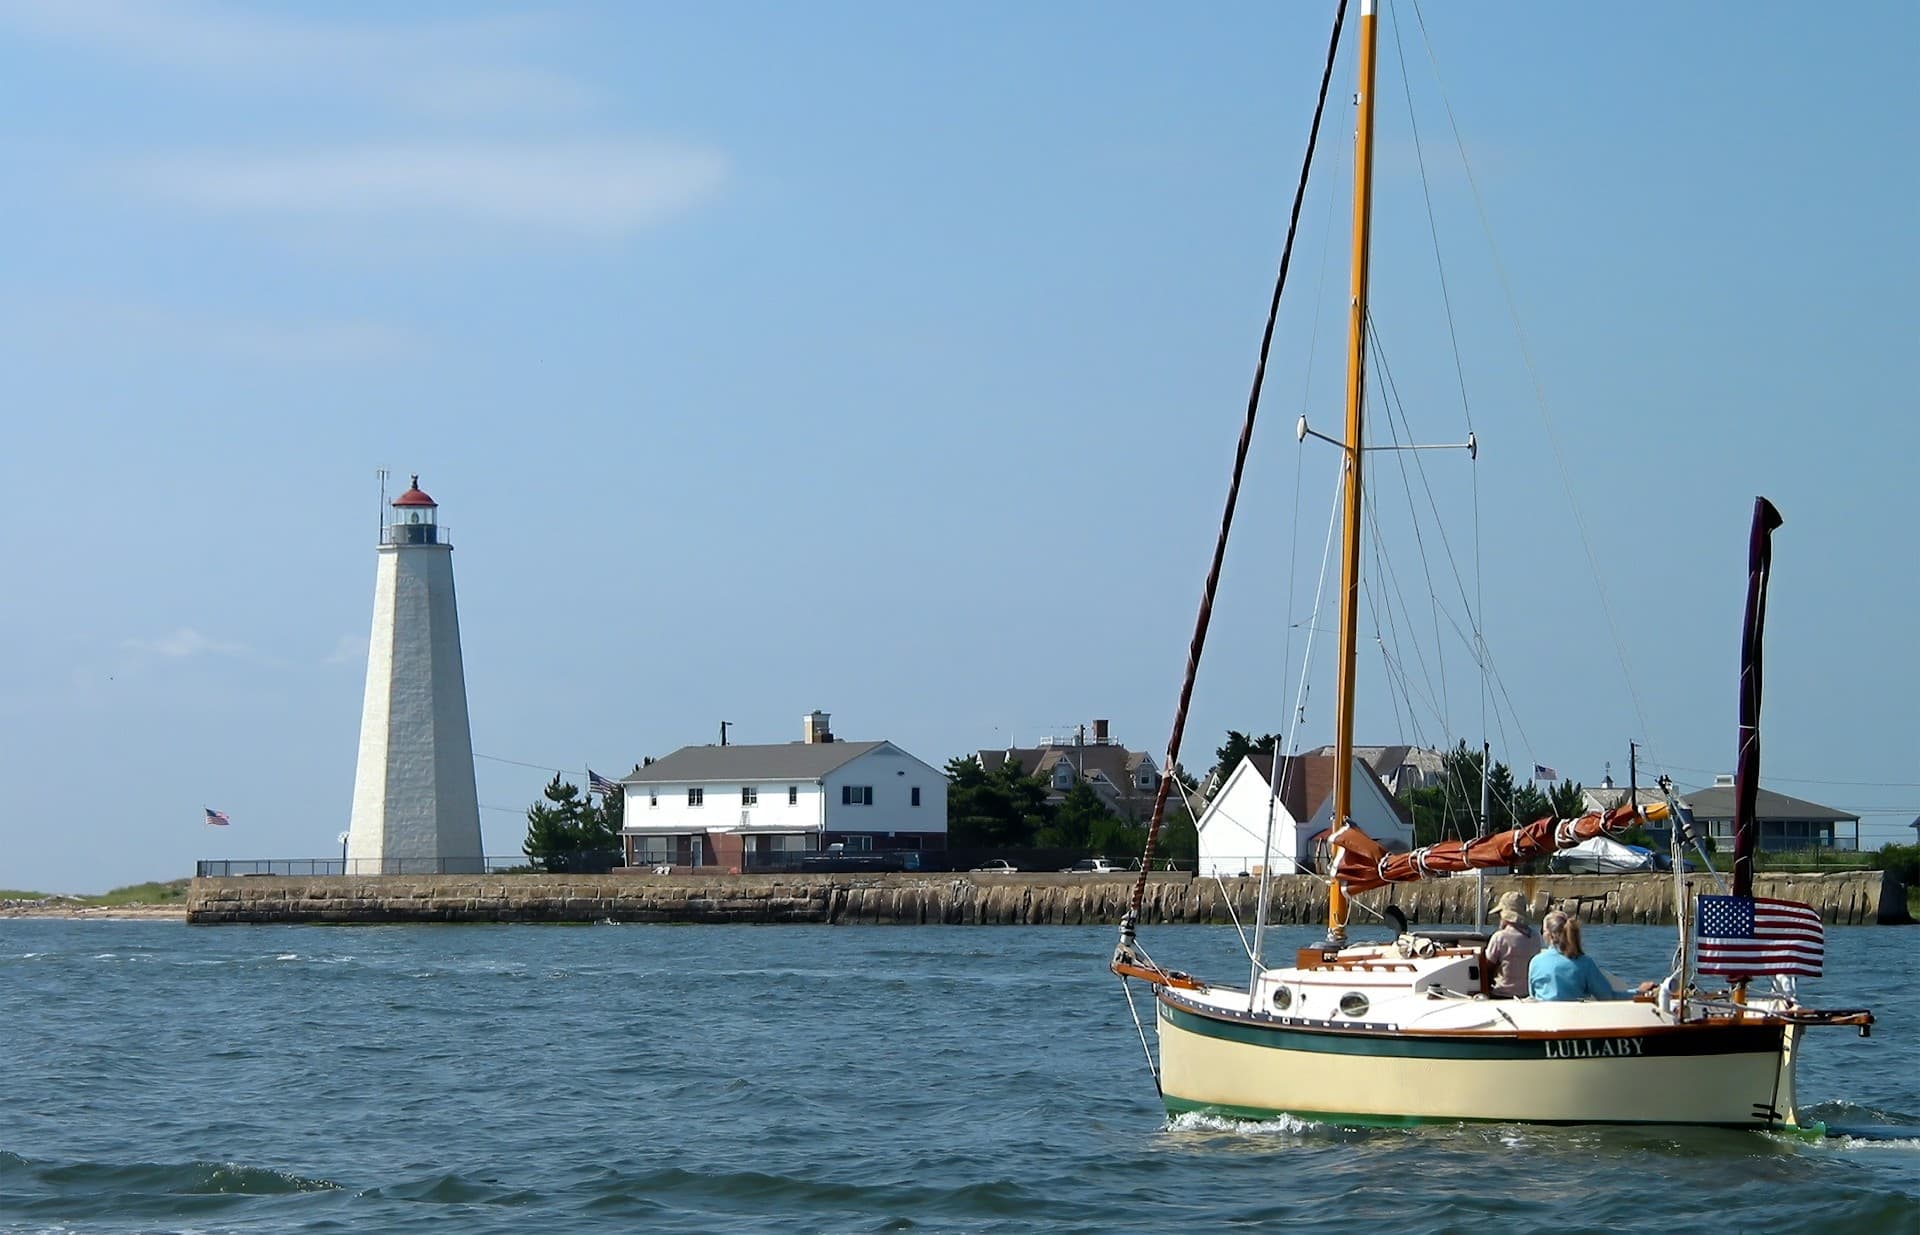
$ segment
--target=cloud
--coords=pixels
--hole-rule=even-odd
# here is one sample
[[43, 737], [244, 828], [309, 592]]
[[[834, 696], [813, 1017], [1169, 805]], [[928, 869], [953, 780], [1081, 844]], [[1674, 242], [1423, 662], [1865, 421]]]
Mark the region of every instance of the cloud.
[[243, 656], [250, 654], [250, 649], [243, 644], [214, 640], [191, 628], [182, 627], [169, 634], [153, 640], [127, 639], [123, 645], [130, 650], [147, 653], [169, 659], [186, 659], [203, 655]]
[[368, 656], [370, 641], [369, 636], [363, 634], [359, 635], [345, 634], [339, 638], [332, 652], [322, 662], [329, 665], [364, 665]]
[[580, 110], [596, 101], [595, 92], [569, 76], [516, 62], [535, 24], [519, 18], [458, 19], [407, 23], [324, 23], [203, 3], [162, 3], [156, 0], [0, 0], [0, 24], [22, 34], [132, 61], [236, 82], [379, 96], [428, 111], [464, 113]]
[[418, 217], [434, 222], [460, 220], [553, 228], [586, 233], [621, 233], [651, 224], [712, 198], [727, 177], [727, 160], [717, 152], [635, 141], [572, 141], [548, 143], [438, 143], [378, 145], [302, 152], [181, 154], [139, 161], [129, 170], [136, 187], [170, 202], [211, 212], [314, 217]]

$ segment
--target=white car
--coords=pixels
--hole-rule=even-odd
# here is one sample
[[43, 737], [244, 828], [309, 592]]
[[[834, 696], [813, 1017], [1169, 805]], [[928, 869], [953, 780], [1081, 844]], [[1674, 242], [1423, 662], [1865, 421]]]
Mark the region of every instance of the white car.
[[1119, 865], [1103, 858], [1081, 859], [1068, 868], [1062, 868], [1061, 873], [1090, 874], [1111, 874], [1124, 873]]
[[1018, 868], [1004, 859], [995, 859], [987, 862], [980, 866], [972, 868], [972, 873], [1018, 873]]

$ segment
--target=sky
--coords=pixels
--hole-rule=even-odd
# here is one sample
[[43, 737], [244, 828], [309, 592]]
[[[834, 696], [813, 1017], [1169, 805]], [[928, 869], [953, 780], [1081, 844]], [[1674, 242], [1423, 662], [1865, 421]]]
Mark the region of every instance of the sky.
[[[417, 472], [451, 534], [486, 849], [516, 855], [528, 806], [553, 771], [617, 773], [691, 743], [796, 741], [804, 713], [823, 708], [843, 739], [890, 739], [930, 764], [1107, 720], [1128, 747], [1164, 752], [1324, 56], [1331, 5], [1083, 3], [373, 4], [0, 0], [0, 352], [7, 448], [1, 452], [0, 887], [79, 892], [190, 874], [196, 859], [328, 857], [350, 812], [384, 468], [392, 494]], [[1832, 18], [1807, 6], [1442, 6], [1382, 5], [1371, 440], [1478, 441], [1464, 452], [1369, 455], [1373, 516], [1359, 675], [1360, 743], [1487, 741], [1510, 766], [1624, 781], [1629, 742], [1684, 787], [1732, 770], [1746, 528], [1756, 493], [1779, 506], [1763, 726], [1767, 786], [1863, 815], [1865, 845], [1905, 839], [1920, 808], [1920, 572], [1911, 539], [1920, 258], [1912, 210], [1920, 9], [1888, 2]], [[1299, 747], [1332, 740], [1332, 609], [1313, 609], [1334, 486], [1335, 449], [1291, 430], [1340, 423], [1354, 52], [1342, 51], [1182, 763], [1204, 771], [1227, 729], [1282, 731], [1307, 674]], [[1494, 670], [1482, 676], [1468, 650], [1477, 626]]]

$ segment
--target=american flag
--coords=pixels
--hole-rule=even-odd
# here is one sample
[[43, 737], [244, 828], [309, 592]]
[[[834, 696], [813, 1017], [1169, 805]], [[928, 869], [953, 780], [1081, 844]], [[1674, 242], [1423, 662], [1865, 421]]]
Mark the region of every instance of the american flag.
[[620, 792], [620, 786], [613, 781], [593, 771], [588, 769], [589, 792], [605, 795], [616, 794]]
[[1540, 781], [1557, 782], [1559, 778], [1557, 771], [1549, 766], [1535, 763], [1534, 767], [1533, 778], [1536, 782]]
[[1819, 978], [1822, 974], [1825, 935], [1819, 912], [1804, 903], [1757, 897], [1701, 896], [1698, 909], [1698, 968], [1701, 973], [1738, 978], [1787, 973]]
[[226, 813], [205, 807], [206, 824], [212, 826], [229, 826], [230, 821]]

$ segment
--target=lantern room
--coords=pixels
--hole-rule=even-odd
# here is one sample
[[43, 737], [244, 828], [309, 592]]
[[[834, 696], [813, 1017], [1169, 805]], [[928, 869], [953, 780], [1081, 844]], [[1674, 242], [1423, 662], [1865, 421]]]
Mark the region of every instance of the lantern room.
[[419, 487], [417, 473], [411, 477], [410, 487], [391, 503], [394, 514], [388, 532], [387, 543], [399, 545], [410, 544], [439, 544], [436, 515], [437, 503]]

